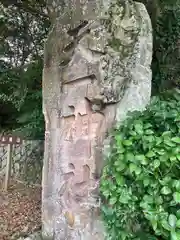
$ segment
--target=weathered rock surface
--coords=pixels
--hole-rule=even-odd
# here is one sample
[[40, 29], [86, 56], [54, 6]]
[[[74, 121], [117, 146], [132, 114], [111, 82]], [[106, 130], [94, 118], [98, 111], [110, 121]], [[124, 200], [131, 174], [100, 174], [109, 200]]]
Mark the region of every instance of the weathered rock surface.
[[19, 238], [18, 240], [43, 240], [41, 233], [42, 232], [36, 232], [32, 234], [27, 237], [24, 238], [24, 237]]
[[46, 41], [43, 78], [43, 110], [46, 122], [45, 145], [45, 151], [43, 173], [42, 216], [44, 237], [56, 240], [66, 239], [79, 240], [104, 239], [105, 233], [99, 215], [99, 205], [98, 186], [103, 164], [103, 154], [104, 142], [107, 137], [109, 129], [117, 122], [124, 120], [128, 111], [135, 110], [142, 110], [150, 100], [151, 86], [151, 72], [150, 67], [152, 55], [152, 31], [150, 19], [144, 6], [140, 3], [130, 1], [120, 0], [71, 0], [61, 1], [49, 2], [49, 12], [52, 18], [52, 28]]

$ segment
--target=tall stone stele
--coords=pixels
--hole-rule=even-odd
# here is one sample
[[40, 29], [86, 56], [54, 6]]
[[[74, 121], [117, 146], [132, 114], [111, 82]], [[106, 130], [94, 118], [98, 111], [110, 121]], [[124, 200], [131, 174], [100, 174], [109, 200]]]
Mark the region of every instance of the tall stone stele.
[[151, 86], [151, 72], [150, 67], [152, 55], [152, 30], [149, 16], [143, 4], [129, 0], [49, 0], [48, 7], [52, 23], [52, 27], [49, 33], [45, 46], [44, 68], [43, 75], [43, 110], [46, 124], [44, 165], [43, 169], [42, 218], [44, 239], [65, 240], [104, 240], [105, 231], [100, 220], [99, 209], [98, 185], [104, 161], [104, 148], [109, 129], [114, 125], [123, 121], [128, 111], [142, 110], [150, 100]]

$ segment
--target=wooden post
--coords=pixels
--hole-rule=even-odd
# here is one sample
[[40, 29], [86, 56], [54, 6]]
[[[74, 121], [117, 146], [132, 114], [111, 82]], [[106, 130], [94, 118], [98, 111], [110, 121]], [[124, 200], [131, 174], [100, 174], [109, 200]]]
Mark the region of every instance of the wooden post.
[[9, 143], [8, 145], [7, 152], [7, 156], [6, 169], [5, 182], [4, 186], [4, 190], [7, 191], [9, 186], [11, 174], [12, 157], [12, 154], [13, 144]]

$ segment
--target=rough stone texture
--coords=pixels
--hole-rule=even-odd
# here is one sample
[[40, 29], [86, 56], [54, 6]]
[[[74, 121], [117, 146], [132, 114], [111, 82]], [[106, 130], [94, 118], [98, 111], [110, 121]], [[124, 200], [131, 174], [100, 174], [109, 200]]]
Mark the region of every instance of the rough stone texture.
[[[13, 145], [12, 156], [12, 177], [14, 177], [19, 180], [28, 182], [29, 183], [41, 183], [42, 175], [43, 156], [44, 146], [44, 141], [38, 140], [31, 141], [29, 140], [24, 140], [22, 144], [20, 145]], [[7, 144], [1, 144], [0, 147], [0, 177], [4, 176], [6, 170], [7, 152]]]
[[107, 138], [108, 130], [117, 122], [124, 120], [128, 111], [135, 110], [142, 110], [150, 100], [151, 86], [151, 72], [150, 67], [152, 55], [152, 31], [150, 19], [144, 5], [132, 1], [120, 0], [73, 0], [59, 1], [48, 2], [50, 16], [52, 20], [52, 28], [48, 36], [45, 47], [45, 52], [43, 78], [43, 108], [46, 124], [43, 176], [42, 210], [43, 236], [49, 239], [60, 240], [68, 239], [79, 240], [104, 239], [105, 233], [99, 217], [99, 206], [98, 185], [103, 165], [103, 147]]
[[41, 232], [36, 232], [32, 234], [27, 237], [23, 238], [25, 237], [22, 237], [16, 240], [43, 240], [42, 237]]

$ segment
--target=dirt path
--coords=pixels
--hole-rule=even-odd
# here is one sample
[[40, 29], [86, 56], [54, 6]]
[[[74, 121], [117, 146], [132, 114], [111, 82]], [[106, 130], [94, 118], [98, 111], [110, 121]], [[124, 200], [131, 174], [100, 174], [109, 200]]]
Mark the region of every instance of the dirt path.
[[15, 240], [19, 237], [27, 236], [28, 234], [40, 229], [41, 227], [41, 187], [30, 187], [26, 186], [21, 183], [16, 182], [12, 180], [11, 185], [7, 193], [2, 190], [2, 179], [0, 182], [0, 240]]

